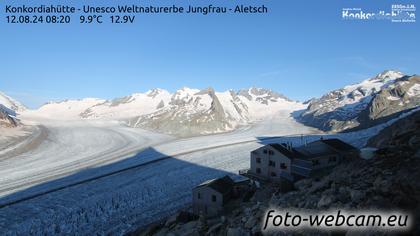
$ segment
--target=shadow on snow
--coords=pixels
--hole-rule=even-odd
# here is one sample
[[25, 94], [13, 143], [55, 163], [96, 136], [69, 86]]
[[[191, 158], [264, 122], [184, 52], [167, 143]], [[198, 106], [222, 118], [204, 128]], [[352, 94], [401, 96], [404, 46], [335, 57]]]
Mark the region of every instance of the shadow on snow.
[[127, 229], [132, 225], [142, 226], [155, 221], [191, 204], [191, 198], [192, 188], [204, 181], [228, 175], [235, 179], [241, 178], [238, 175], [178, 159], [161, 153], [153, 148], [148, 148], [133, 156], [119, 161], [101, 166], [86, 169], [15, 192], [0, 198], [0, 228], [10, 232], [40, 234], [60, 234], [68, 232], [85, 234], [94, 233], [101, 229], [106, 229], [102, 232], [120, 232]]

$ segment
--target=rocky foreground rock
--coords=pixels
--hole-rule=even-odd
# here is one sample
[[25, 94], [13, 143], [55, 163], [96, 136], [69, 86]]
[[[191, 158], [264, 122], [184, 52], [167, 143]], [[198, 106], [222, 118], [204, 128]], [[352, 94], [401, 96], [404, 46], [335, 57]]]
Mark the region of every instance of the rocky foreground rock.
[[5, 127], [7, 128], [14, 127], [18, 126], [19, 122], [16, 118], [15, 118], [8, 112], [6, 111], [9, 111], [5, 109], [3, 110], [0, 104], [0, 127]]

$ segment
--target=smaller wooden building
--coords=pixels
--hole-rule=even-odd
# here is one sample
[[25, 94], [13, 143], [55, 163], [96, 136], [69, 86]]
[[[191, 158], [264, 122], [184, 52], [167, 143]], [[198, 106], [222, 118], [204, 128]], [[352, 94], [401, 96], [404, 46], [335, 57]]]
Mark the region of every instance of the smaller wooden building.
[[235, 182], [228, 176], [224, 176], [224, 177], [216, 179], [209, 180], [195, 187], [192, 192], [193, 192], [193, 212], [198, 215], [202, 214], [208, 217], [218, 216], [223, 210], [223, 206], [233, 197], [234, 191]]

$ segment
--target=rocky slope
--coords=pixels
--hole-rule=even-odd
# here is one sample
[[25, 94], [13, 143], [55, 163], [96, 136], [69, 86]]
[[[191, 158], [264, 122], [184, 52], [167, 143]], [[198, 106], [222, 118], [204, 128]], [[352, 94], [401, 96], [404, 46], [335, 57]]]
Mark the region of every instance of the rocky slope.
[[167, 106], [163, 104], [161, 109], [153, 113], [138, 117], [130, 120], [129, 125], [136, 127], [141, 127], [171, 134], [183, 135], [200, 134], [228, 131], [234, 129], [224, 111], [222, 106], [213, 89], [209, 89], [200, 91], [196, 90], [191, 90], [184, 88], [184, 89], [177, 91], [172, 97]]
[[390, 146], [397, 146], [403, 144], [408, 144], [411, 148], [420, 150], [420, 110], [408, 116], [397, 121], [390, 126], [386, 128], [381, 131], [375, 136], [368, 140], [367, 146], [371, 147], [382, 148]]
[[19, 102], [1, 92], [0, 93], [0, 127], [8, 127], [6, 128], [14, 127], [18, 126], [20, 123], [16, 116], [18, 112], [22, 112], [26, 110], [26, 107], [24, 106]]
[[7, 127], [5, 128], [15, 127], [19, 124], [18, 123], [17, 119], [12, 116], [7, 112], [0, 107], [0, 127]]
[[242, 125], [272, 116], [282, 110], [292, 110], [304, 107], [304, 105], [290, 100], [281, 95], [266, 89], [252, 88], [235, 92], [231, 90], [226, 92], [219, 93], [210, 88], [202, 90], [184, 88], [175, 92], [167, 103], [163, 103], [160, 109], [152, 113], [134, 118], [129, 120], [129, 125], [135, 127], [140, 127], [164, 132], [181, 136], [185, 136], [223, 132], [232, 130]]
[[115, 100], [105, 101], [97, 104], [87, 109], [80, 114], [81, 118], [96, 119], [94, 118], [105, 119], [119, 119], [130, 118], [142, 115], [149, 114], [163, 107], [168, 104], [171, 95], [168, 91], [161, 89], [153, 89], [143, 94], [141, 93], [136, 93], [129, 96], [113, 99]]
[[341, 89], [335, 90], [328, 93], [320, 98], [311, 100], [307, 109], [303, 111], [297, 119], [307, 125], [313, 126], [326, 131], [336, 131], [351, 130], [367, 128], [394, 118], [403, 112], [416, 107], [420, 105], [420, 76], [406, 76], [399, 72], [395, 71], [385, 71], [376, 76], [358, 84], [347, 86]]

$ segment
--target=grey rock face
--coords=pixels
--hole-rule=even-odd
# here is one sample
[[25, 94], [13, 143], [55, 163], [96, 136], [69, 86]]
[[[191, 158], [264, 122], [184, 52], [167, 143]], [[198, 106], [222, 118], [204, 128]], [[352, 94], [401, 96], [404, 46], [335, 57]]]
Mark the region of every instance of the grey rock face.
[[331, 205], [334, 201], [334, 197], [331, 195], [323, 195], [319, 201], [317, 205], [319, 207], [317, 208], [321, 208]]
[[256, 99], [260, 102], [264, 104], [268, 104], [268, 101], [275, 101], [278, 99], [283, 99], [287, 101], [291, 101], [290, 99], [283, 95], [268, 89], [251, 87], [253, 88], [251, 88], [246, 90], [244, 89], [239, 90], [237, 94], [238, 95], [246, 97], [248, 100], [252, 100], [252, 95], [256, 96], [260, 96]]
[[[203, 95], [199, 96], [185, 97], [181, 99], [176, 96], [180, 94], [174, 94], [169, 104], [169, 106], [154, 113], [130, 120], [129, 123], [139, 127], [155, 130], [180, 136], [188, 136], [209, 133], [219, 130], [223, 131], [227, 128], [232, 128], [221, 104], [212, 88], [208, 88], [197, 93], [194, 95]], [[210, 108], [199, 110], [201, 99], [210, 99], [211, 103]], [[198, 110], [195, 112], [192, 110]]]
[[132, 97], [131, 96], [127, 96], [125, 97], [113, 99], [110, 103], [111, 108], [112, 107], [117, 106], [121, 104], [128, 103], [132, 100]]
[[163, 108], [165, 105], [163, 100], [162, 99], [156, 108], [157, 109]]
[[238, 93], [238, 95], [240, 95], [246, 98], [251, 101], [252, 100], [252, 96], [248, 93], [248, 90], [240, 90]]
[[404, 77], [400, 79], [390, 86], [379, 91], [373, 98], [366, 109], [359, 114], [358, 120], [361, 124], [361, 128], [368, 127], [390, 119], [396, 117], [400, 112], [414, 108], [420, 106], [420, 96], [418, 95], [408, 93], [412, 87], [420, 84], [420, 77], [416, 76], [411, 77]]
[[26, 110], [26, 107], [21, 104], [21, 103], [6, 95], [1, 92], [0, 93], [0, 127], [15, 127], [21, 124], [19, 120], [16, 117], [18, 112], [20, 112]]
[[16, 115], [12, 113], [12, 114], [7, 111], [10, 109], [6, 109], [3, 105], [0, 104], [0, 127], [5, 127], [9, 128], [10, 127], [14, 127], [18, 126], [19, 123], [18, 120], [13, 117], [12, 116]]
[[154, 89], [150, 91], [147, 93], [147, 96], [154, 98], [159, 95], [160, 92], [161, 94], [161, 89]]

